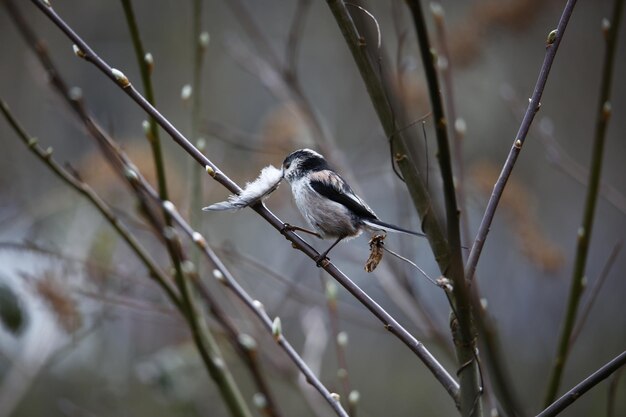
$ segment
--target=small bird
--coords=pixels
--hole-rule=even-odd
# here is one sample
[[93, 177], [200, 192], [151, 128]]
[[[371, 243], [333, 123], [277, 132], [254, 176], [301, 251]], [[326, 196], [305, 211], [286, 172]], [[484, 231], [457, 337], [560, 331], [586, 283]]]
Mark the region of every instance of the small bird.
[[327, 255], [341, 240], [356, 237], [361, 234], [364, 230], [400, 232], [423, 237], [424, 234], [404, 229], [394, 225], [381, 221], [371, 208], [358, 196], [354, 192], [344, 179], [329, 166], [325, 158], [315, 151], [308, 149], [300, 149], [287, 156], [282, 165], [284, 179], [290, 184], [296, 205], [314, 231], [294, 226], [287, 226], [292, 230], [298, 230], [315, 235], [321, 238], [336, 238], [335, 242], [324, 252], [317, 259], [318, 264], [325, 259]]

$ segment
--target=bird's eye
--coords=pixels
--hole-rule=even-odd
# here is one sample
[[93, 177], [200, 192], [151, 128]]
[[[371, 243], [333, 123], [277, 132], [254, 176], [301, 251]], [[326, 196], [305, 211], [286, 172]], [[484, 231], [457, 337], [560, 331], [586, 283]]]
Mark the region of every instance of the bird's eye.
[[287, 169], [290, 167], [291, 163], [292, 162], [287, 162], [284, 164], [284, 168]]

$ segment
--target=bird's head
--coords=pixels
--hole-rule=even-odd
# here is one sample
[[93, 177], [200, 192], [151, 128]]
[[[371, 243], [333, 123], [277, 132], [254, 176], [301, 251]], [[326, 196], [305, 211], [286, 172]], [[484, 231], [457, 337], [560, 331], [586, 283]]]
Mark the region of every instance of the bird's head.
[[318, 171], [328, 169], [328, 164], [322, 155], [310, 149], [300, 149], [289, 154], [285, 159], [282, 165], [284, 178], [290, 183], [301, 178], [309, 173]]

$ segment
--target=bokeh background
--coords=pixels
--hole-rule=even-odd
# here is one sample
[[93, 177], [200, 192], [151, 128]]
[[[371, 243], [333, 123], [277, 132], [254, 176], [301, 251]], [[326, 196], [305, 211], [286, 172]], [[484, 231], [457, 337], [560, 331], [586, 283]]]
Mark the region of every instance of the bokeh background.
[[[0, 121], [0, 287], [4, 324], [0, 331], [0, 416], [224, 416], [228, 414], [192, 343], [186, 326], [124, 244], [86, 201], [60, 182], [25, 149], [4, 121]], [[254, 177], [263, 166], [280, 164], [287, 153], [301, 147], [321, 147], [382, 219], [418, 230], [419, 222], [403, 184], [392, 172], [387, 142], [355, 65], [326, 2], [309, 2], [299, 29], [295, 69], [305, 107], [315, 115], [305, 114], [270, 63], [273, 55], [284, 66], [290, 30], [299, 1], [240, 1], [259, 32], [245, 19], [237, 5], [203, 0], [201, 27], [211, 35], [201, 73], [201, 115], [196, 140], [203, 138], [206, 155], [240, 185]], [[478, 280], [489, 314], [494, 318], [511, 380], [529, 415], [540, 410], [563, 318], [586, 189], [584, 185], [593, 137], [603, 51], [601, 20], [611, 12], [612, 1], [578, 2], [562, 43], [536, 119], [501, 204], [478, 267]], [[202, 231], [246, 289], [282, 320], [284, 332], [328, 387], [346, 397], [349, 390], [359, 391], [358, 416], [454, 416], [454, 405], [422, 364], [341, 288], [336, 313], [330, 315], [326, 296], [330, 279], [249, 209], [235, 213], [203, 213]], [[444, 1], [456, 111], [467, 127], [462, 146], [465, 175], [459, 180], [466, 194], [467, 245], [471, 244], [492, 186], [511, 145], [543, 59], [546, 36], [556, 25], [565, 1], [481, 0], [462, 2]], [[74, 116], [49, 86], [47, 77], [4, 8], [0, 6], [0, 94], [31, 133], [62, 162], [68, 162], [108, 201], [166, 267], [168, 258], [135, 209], [135, 202]], [[343, 243], [331, 253], [333, 261], [432, 350], [450, 371], [455, 369], [448, 326], [448, 305], [443, 294], [403, 262], [388, 256], [373, 274], [362, 271], [368, 253], [367, 236]], [[185, 135], [192, 132], [191, 100], [181, 100], [181, 88], [192, 81], [195, 42], [191, 30], [193, 11], [190, 1], [134, 1], [143, 42], [156, 61], [153, 75], [157, 106]], [[93, 66], [74, 57], [70, 42], [29, 2], [18, 2], [20, 10], [45, 43], [67, 81], [80, 88], [93, 117], [114, 136], [148, 178], [154, 178], [150, 150], [141, 130], [145, 114]], [[604, 184], [597, 208], [587, 268], [588, 289], [594, 286], [626, 231], [625, 133], [626, 101], [626, 32], [620, 32], [612, 97], [613, 115], [607, 136], [602, 179]], [[618, 251], [572, 349], [561, 388], [571, 387], [626, 347], [625, 281], [626, 257]], [[398, 83], [398, 93], [412, 121], [428, 113], [429, 105], [410, 15], [402, 2], [371, 2], [366, 8], [378, 19], [383, 47]], [[209, 283], [241, 331], [258, 339], [261, 362], [285, 416], [331, 415], [328, 407], [299, 379], [296, 369], [244, 308], [219, 286]], [[86, 2], [54, 2], [55, 9], [102, 57], [140, 86], [136, 60], [120, 2], [94, 0]], [[186, 215], [229, 194], [207, 176], [200, 206], [191, 204], [191, 159], [163, 134], [162, 138], [172, 199]], [[562, 414], [569, 416], [605, 415], [611, 383], [615, 391], [615, 415], [626, 415], [626, 378], [602, 383]], [[388, 245], [436, 277], [437, 266], [425, 241], [390, 235]], [[432, 191], [440, 196], [432, 119], [410, 126], [421, 139]], [[255, 392], [247, 372], [210, 318], [229, 365], [252, 407]], [[267, 206], [288, 223], [302, 224], [285, 185], [268, 200]], [[344, 365], [337, 357], [337, 331], [348, 334]], [[311, 241], [321, 251], [329, 242]]]

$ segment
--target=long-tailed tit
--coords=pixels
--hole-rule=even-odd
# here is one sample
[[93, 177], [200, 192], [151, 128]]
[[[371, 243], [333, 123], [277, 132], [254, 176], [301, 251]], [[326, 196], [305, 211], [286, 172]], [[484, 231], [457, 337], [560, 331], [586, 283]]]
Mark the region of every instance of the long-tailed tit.
[[424, 236], [424, 234], [404, 229], [381, 221], [369, 206], [359, 197], [355, 193], [342, 177], [330, 168], [324, 157], [318, 153], [309, 149], [302, 149], [293, 152], [285, 158], [282, 166], [284, 179], [290, 184], [296, 205], [306, 220], [315, 231], [289, 226], [293, 229], [310, 233], [322, 238], [336, 238], [335, 242], [324, 252], [318, 257], [318, 263], [325, 259], [330, 250], [338, 244], [341, 240], [358, 236], [365, 230], [376, 231], [388, 231], [405, 233], [418, 236]]

